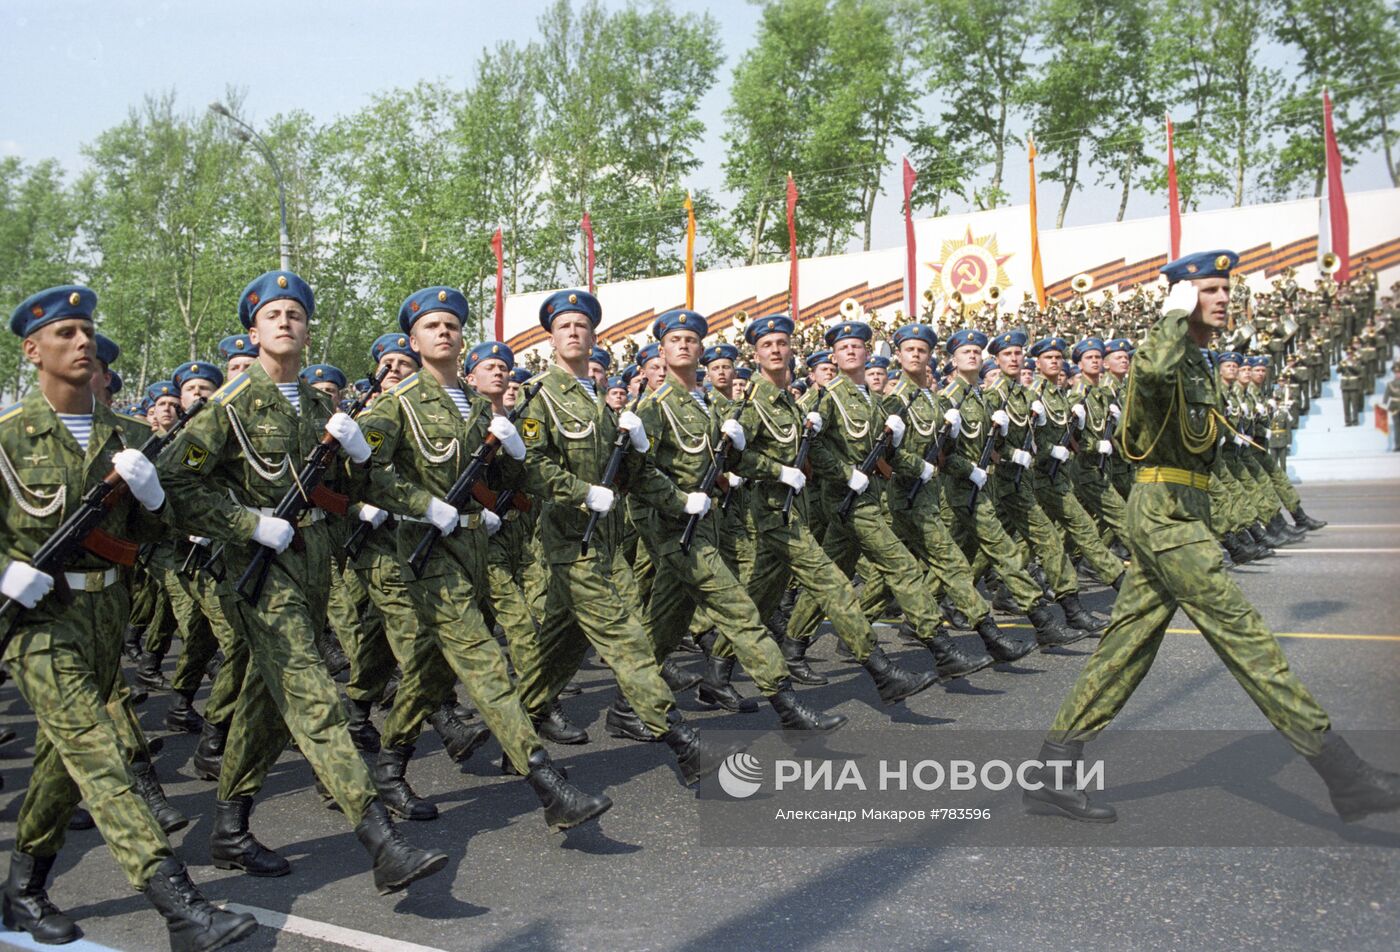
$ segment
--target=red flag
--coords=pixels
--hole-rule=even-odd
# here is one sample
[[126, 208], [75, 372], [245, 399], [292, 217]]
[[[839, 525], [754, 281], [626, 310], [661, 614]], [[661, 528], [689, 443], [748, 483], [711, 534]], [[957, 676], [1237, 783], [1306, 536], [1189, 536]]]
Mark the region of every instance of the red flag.
[[595, 293], [594, 271], [595, 267], [595, 257], [594, 236], [589, 214], [585, 211], [581, 223], [581, 228], [586, 238], [587, 272], [587, 286], [590, 293]]
[[1327, 187], [1326, 194], [1329, 211], [1330, 249], [1338, 258], [1340, 263], [1333, 279], [1340, 283], [1349, 279], [1349, 222], [1342, 178], [1342, 159], [1334, 132], [1332, 106], [1328, 92], [1324, 87], [1323, 96]]
[[1181, 224], [1176, 167], [1173, 146], [1173, 127], [1169, 116], [1166, 121], [1167, 143], [1168, 194], [1170, 227], [1170, 239], [1169, 260], [1173, 261], [1181, 257]]
[[912, 219], [912, 192], [918, 175], [906, 157], [903, 160], [903, 174], [906, 248], [906, 265], [905, 286], [907, 306], [907, 321], [918, 321], [917, 297], [916, 244], [914, 227]]
[[799, 319], [798, 290], [798, 253], [796, 231], [795, 212], [798, 199], [798, 190], [790, 172], [787, 178], [786, 204], [787, 222], [790, 244], [790, 315], [795, 325]]
[[495, 319], [495, 332], [494, 339], [499, 341], [504, 340], [504, 301], [505, 297], [504, 282], [503, 236], [502, 229], [498, 227], [492, 236], [491, 244], [496, 260]]

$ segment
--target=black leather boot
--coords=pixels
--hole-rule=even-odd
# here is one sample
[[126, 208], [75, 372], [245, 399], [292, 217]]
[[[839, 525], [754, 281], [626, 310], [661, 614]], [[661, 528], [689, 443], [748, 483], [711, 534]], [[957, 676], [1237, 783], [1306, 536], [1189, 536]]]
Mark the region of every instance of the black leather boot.
[[193, 707], [193, 699], [196, 691], [183, 691], [176, 693], [175, 698], [166, 712], [164, 719], [167, 728], [172, 731], [196, 734], [200, 732], [203, 725], [203, 719]]
[[455, 763], [461, 764], [466, 762], [475, 750], [484, 744], [490, 737], [490, 732], [484, 723], [465, 724], [456, 713], [456, 706], [450, 698], [428, 717], [428, 721], [440, 737], [448, 754]]
[[1245, 541], [1239, 530], [1226, 533], [1221, 537], [1223, 543], [1233, 562], [1237, 565], [1243, 565], [1253, 561], [1261, 555], [1260, 551], [1254, 546]]
[[241, 870], [255, 877], [279, 877], [291, 872], [290, 864], [280, 855], [261, 844], [249, 831], [249, 820], [253, 804], [252, 797], [245, 796], [226, 801], [216, 799], [214, 825], [210, 845], [211, 861], [216, 868]]
[[881, 648], [877, 644], [862, 665], [872, 678], [883, 703], [892, 704], [921, 692], [937, 682], [936, 672], [912, 672], [901, 668], [888, 659]]
[[163, 656], [142, 650], [137, 666], [137, 672], [135, 678], [139, 684], [151, 691], [168, 691], [170, 686], [162, 671]]
[[563, 745], [579, 745], [588, 743], [589, 738], [585, 729], [573, 725], [566, 717], [558, 700], [553, 700], [544, 710], [532, 713], [531, 718], [538, 736], [546, 740]]
[[372, 701], [357, 701], [346, 696], [345, 707], [348, 719], [347, 727], [354, 746], [361, 752], [373, 753], [380, 751], [381, 741], [380, 734], [371, 719]]
[[1328, 522], [1315, 519], [1309, 516], [1304, 511], [1300, 504], [1299, 506], [1291, 511], [1290, 515], [1293, 520], [1294, 525], [1305, 530], [1310, 531], [1318, 530], [1328, 525]]
[[721, 747], [702, 740], [696, 730], [684, 722], [679, 711], [673, 708], [667, 714], [669, 728], [661, 738], [672, 750], [685, 785], [690, 786], [719, 769], [726, 758], [740, 749], [737, 745], [729, 747]]
[[48, 897], [46, 889], [49, 874], [57, 856], [36, 857], [16, 851], [11, 854], [9, 874], [3, 897], [3, 923], [8, 930], [22, 930], [30, 934], [39, 944], [61, 944], [73, 941], [80, 937], [81, 932], [74, 920], [59, 909]]
[[829, 683], [826, 677], [815, 672], [804, 657], [810, 643], [807, 639], [793, 639], [784, 637], [779, 644], [791, 678], [798, 683], [819, 686]]
[[605, 795], [589, 795], [570, 784], [553, 765], [546, 750], [538, 749], [529, 756], [529, 772], [526, 778], [540, 800], [550, 832], [557, 833], [577, 826], [599, 816], [612, 807], [612, 801]]
[[142, 653], [141, 642], [144, 632], [139, 628], [128, 625], [123, 633], [122, 652], [131, 662], [139, 662]]
[[1086, 632], [1067, 628], [1056, 619], [1047, 599], [1041, 599], [1029, 611], [1028, 616], [1035, 630], [1037, 643], [1043, 648], [1060, 647], [1075, 643], [1087, 636]]
[[385, 895], [401, 890], [413, 882], [441, 870], [447, 863], [447, 854], [436, 850], [423, 850], [410, 846], [394, 825], [383, 803], [375, 801], [370, 804], [354, 832], [372, 858], [375, 885], [380, 895]]
[[1060, 762], [1058, 778], [1056, 768], [1044, 766], [1028, 774], [1028, 779], [1043, 784], [1040, 790], [1023, 789], [1023, 806], [1027, 814], [1061, 816], [1085, 822], [1104, 823], [1116, 821], [1116, 811], [1109, 806], [1092, 803], [1086, 794], [1075, 785], [1078, 764], [1082, 758], [1083, 742], [1073, 742], [1060, 744], [1045, 740], [1037, 757], [1041, 763]]
[[1267, 557], [1273, 555], [1273, 547], [1265, 539], [1262, 525], [1257, 521], [1242, 530], [1247, 540], [1253, 544], [1263, 552], [1262, 557]]
[[939, 633], [924, 643], [934, 658], [939, 682], [944, 682], [963, 677], [990, 666], [995, 660], [987, 653], [977, 655], [963, 649], [946, 634]]
[[977, 623], [976, 630], [991, 657], [998, 663], [1014, 662], [1035, 650], [1036, 646], [1035, 642], [1021, 639], [1010, 635], [1000, 629], [993, 616], [989, 614]]
[[133, 779], [133, 787], [147, 804], [161, 828], [167, 835], [184, 828], [189, 825], [189, 819], [169, 803], [156, 775], [153, 764], [148, 760], [138, 760], [129, 766]]
[[350, 668], [350, 662], [333, 632], [327, 628], [322, 628], [315, 638], [315, 646], [332, 678], [336, 678]]
[[992, 605], [995, 610], [1008, 614], [1014, 615], [1019, 613], [1019, 608], [1014, 598], [1004, 582], [998, 580], [993, 590]]
[[201, 731], [201, 736], [192, 758], [192, 762], [198, 776], [205, 781], [218, 781], [221, 768], [221, 763], [228, 732], [228, 724], [217, 724], [206, 719]]
[[658, 742], [658, 738], [649, 731], [619, 690], [610, 706], [605, 717], [605, 729], [611, 737], [634, 740], [642, 742]]
[[783, 729], [797, 731], [806, 731], [818, 733], [828, 733], [842, 727], [848, 720], [845, 716], [814, 711], [809, 708], [799, 700], [790, 682], [786, 680], [779, 682], [777, 692], [767, 698], [780, 719]]
[[162, 861], [154, 875], [143, 885], [142, 890], [147, 898], [166, 920], [172, 952], [203, 952], [233, 944], [257, 930], [257, 922], [251, 914], [230, 912], [219, 908], [208, 902], [190, 880], [186, 869], [178, 858], [169, 857]]
[[1273, 536], [1280, 541], [1280, 545], [1291, 545], [1306, 540], [1306, 531], [1290, 526], [1285, 519], [1281, 508], [1269, 521], [1266, 526]]
[[376, 790], [383, 804], [395, 815], [401, 818], [414, 821], [428, 821], [436, 819], [439, 814], [435, 805], [417, 795], [406, 781], [406, 768], [415, 748], [407, 744], [383, 747], [371, 772]]
[[1120, 592], [1125, 580], [1126, 571], [1122, 572], [1112, 581], [1111, 586], [1115, 592]]
[[1057, 601], [1064, 613], [1066, 622], [1071, 628], [1090, 633], [1098, 633], [1107, 627], [1108, 620], [1085, 609], [1079, 599], [1078, 593], [1072, 592], [1061, 596]]
[[732, 674], [736, 661], [734, 657], [722, 658], [710, 655], [704, 659], [704, 675], [697, 693], [698, 700], [702, 704], [714, 707], [719, 707], [732, 712], [753, 713], [759, 708], [755, 699], [742, 696], [731, 682]]
[[946, 595], [940, 602], [944, 617], [951, 628], [962, 631], [972, 630], [973, 626], [967, 616], [953, 605]]
[[677, 642], [677, 650], [687, 653], [696, 654], [701, 653], [702, 649], [702, 644], [688, 632]]
[[1322, 750], [1317, 756], [1308, 758], [1310, 764], [1326, 783], [1332, 804], [1343, 822], [1353, 822], [1373, 813], [1400, 810], [1400, 774], [1380, 769], [1361, 759], [1343, 738], [1329, 731], [1324, 734]]
[[670, 658], [666, 658], [660, 666], [661, 676], [673, 694], [678, 694], [693, 687], [702, 681], [701, 675], [683, 670]]
[[68, 823], [68, 829], [71, 831], [82, 831], [94, 829], [96, 825], [90, 813], [81, 807], [76, 807], [73, 812]]

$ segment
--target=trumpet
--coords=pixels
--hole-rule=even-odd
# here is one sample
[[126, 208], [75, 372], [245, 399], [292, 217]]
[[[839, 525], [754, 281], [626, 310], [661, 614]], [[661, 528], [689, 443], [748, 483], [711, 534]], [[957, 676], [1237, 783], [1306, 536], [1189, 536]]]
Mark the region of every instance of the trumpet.
[[1339, 256], [1330, 251], [1323, 254], [1320, 260], [1320, 269], [1326, 274], [1330, 276], [1340, 269], [1341, 263]]
[[1002, 293], [1000, 287], [995, 284], [988, 289], [986, 296], [988, 301], [995, 303], [1000, 299]]
[[1087, 273], [1080, 273], [1072, 278], [1071, 283], [1071, 287], [1076, 293], [1083, 294], [1091, 290], [1094, 284], [1092, 276]]
[[923, 292], [923, 299], [928, 302], [932, 303], [934, 299], [934, 295], [933, 291], [930, 287]]

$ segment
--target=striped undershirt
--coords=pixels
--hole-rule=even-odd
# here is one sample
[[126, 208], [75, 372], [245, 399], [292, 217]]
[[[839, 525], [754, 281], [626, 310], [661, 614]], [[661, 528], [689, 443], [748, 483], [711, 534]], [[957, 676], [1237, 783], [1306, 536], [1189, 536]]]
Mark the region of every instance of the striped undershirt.
[[280, 383], [276, 384], [278, 389], [291, 405], [295, 413], [299, 415], [300, 409], [299, 384], [296, 381], [289, 383]]
[[92, 430], [93, 414], [66, 414], [58, 413], [58, 417], [78, 443], [85, 454], [89, 445]]
[[597, 400], [596, 381], [590, 377], [585, 378], [577, 378], [578, 382], [587, 392], [592, 399]]
[[444, 387], [447, 393], [457, 407], [461, 416], [465, 420], [469, 415], [470, 411], [470, 407], [467, 396], [463, 390], [459, 388]]

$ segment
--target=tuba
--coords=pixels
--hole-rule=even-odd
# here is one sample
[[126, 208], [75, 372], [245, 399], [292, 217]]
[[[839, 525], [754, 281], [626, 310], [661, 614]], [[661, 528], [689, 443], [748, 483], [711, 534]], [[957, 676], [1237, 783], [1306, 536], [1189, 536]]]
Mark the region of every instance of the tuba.
[[1091, 290], [1094, 284], [1092, 276], [1087, 273], [1080, 273], [1072, 278], [1071, 283], [1072, 290], [1081, 295]]
[[1340, 257], [1330, 251], [1323, 254], [1320, 260], [1319, 266], [1321, 271], [1329, 276], [1337, 272], [1341, 265]]
[[988, 290], [986, 294], [986, 298], [989, 303], [996, 304], [999, 300], [1002, 293], [1000, 287], [997, 285], [992, 285]]
[[847, 320], [859, 320], [862, 312], [859, 302], [854, 298], [849, 297], [841, 301], [839, 306], [839, 310], [842, 317]]

